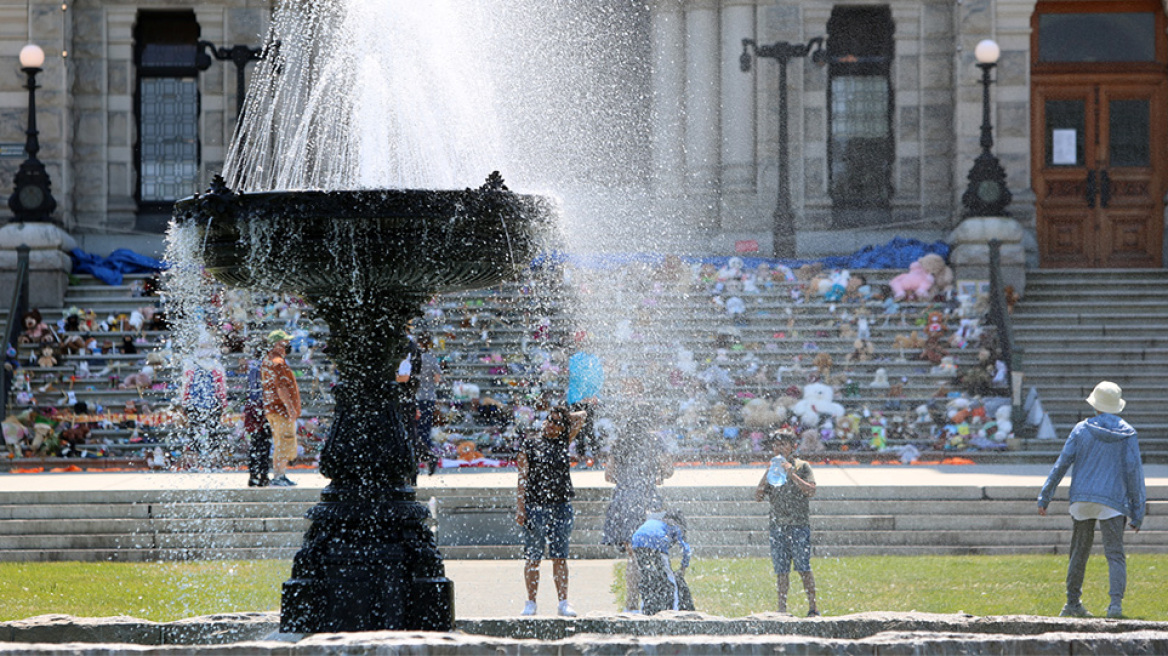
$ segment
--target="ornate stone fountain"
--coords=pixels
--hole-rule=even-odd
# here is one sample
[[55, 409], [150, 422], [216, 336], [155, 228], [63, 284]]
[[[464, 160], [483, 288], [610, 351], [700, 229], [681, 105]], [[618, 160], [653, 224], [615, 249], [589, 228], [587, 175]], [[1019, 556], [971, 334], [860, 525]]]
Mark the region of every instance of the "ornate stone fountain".
[[329, 327], [328, 353], [339, 373], [333, 424], [320, 460], [320, 472], [331, 481], [307, 516], [312, 521], [282, 594], [281, 631], [292, 633], [385, 630], [454, 630], [453, 590], [431, 532], [424, 524], [429, 511], [414, 499], [417, 460], [392, 388], [397, 365], [406, 355], [406, 328], [432, 294], [486, 287], [516, 276], [530, 261], [551, 222], [551, 205], [543, 198], [509, 192], [497, 172], [479, 189], [459, 191], [383, 190], [233, 193], [218, 176], [208, 192], [176, 203], [174, 215], [179, 228], [198, 230], [205, 269], [222, 283], [239, 288], [299, 294], [312, 303]]

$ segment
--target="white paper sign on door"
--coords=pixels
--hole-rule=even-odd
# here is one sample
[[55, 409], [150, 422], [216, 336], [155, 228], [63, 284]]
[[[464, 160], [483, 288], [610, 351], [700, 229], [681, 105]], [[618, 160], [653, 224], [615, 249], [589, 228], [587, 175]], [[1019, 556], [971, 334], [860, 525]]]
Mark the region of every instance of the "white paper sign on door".
[[1077, 159], [1077, 130], [1073, 129], [1054, 129], [1052, 132], [1052, 159], [1051, 163], [1054, 165], [1075, 165], [1079, 163]]

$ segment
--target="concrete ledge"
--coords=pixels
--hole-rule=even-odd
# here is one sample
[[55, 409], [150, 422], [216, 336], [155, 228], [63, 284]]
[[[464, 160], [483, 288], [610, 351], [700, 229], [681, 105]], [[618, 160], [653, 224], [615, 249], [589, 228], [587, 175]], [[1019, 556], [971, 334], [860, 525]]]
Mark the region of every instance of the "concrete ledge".
[[166, 645], [166, 654], [380, 654], [384, 653], [499, 654], [594, 654], [660, 653], [681, 654], [864, 654], [983, 653], [1069, 654], [1078, 653], [1168, 653], [1168, 623], [1128, 620], [1078, 619], [1025, 616], [980, 617], [918, 613], [866, 613], [837, 617], [803, 619], [769, 613], [731, 619], [694, 613], [665, 613], [657, 616], [597, 615], [572, 619], [547, 618], [467, 619], [459, 621], [457, 633], [377, 632], [301, 636], [277, 634], [277, 613], [247, 613], [209, 616], [168, 623], [147, 622], [128, 617], [75, 618], [59, 614], [0, 624], [0, 654], [117, 654], [152, 651], [148, 648]]

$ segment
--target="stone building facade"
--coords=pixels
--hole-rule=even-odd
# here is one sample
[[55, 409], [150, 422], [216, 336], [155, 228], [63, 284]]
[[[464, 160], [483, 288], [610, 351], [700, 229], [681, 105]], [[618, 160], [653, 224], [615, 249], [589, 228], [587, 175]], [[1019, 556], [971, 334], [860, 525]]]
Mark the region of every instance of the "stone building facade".
[[[1051, 112], [1078, 111], [1066, 103], [1074, 83], [1107, 95], [1108, 75], [1130, 75], [1148, 94], [1126, 86], [1111, 106], [1148, 123], [1122, 139], [1151, 141], [1165, 131], [1164, 81], [1148, 71], [1164, 69], [1164, 8], [1161, 0], [878, 0], [650, 0], [643, 8], [633, 39], [649, 42], [650, 72], [635, 83], [646, 86], [645, 190], [629, 205], [678, 235], [668, 243], [689, 252], [771, 251], [778, 187], [779, 63], [756, 57], [749, 72], [740, 70], [744, 42], [804, 44], [823, 36], [823, 54], [792, 59], [788, 66], [789, 182], [800, 256], [846, 252], [896, 236], [941, 239], [960, 223], [967, 174], [979, 150], [983, 94], [973, 49], [980, 40], [993, 38], [1002, 48], [991, 91], [994, 151], [1005, 168], [1013, 202], [1009, 211], [1024, 226], [1031, 263], [1066, 262], [1070, 241], [1109, 229], [1116, 244], [1138, 240], [1150, 258], [1097, 255], [1095, 265], [1158, 266], [1162, 264], [1164, 168], [1152, 152], [1149, 177], [1127, 182], [1121, 167], [1106, 167], [1105, 146], [1083, 151], [1100, 163], [1051, 159], [1056, 136], [1065, 144], [1099, 137], [1105, 129], [1054, 125]], [[219, 46], [259, 45], [272, 11], [272, 1], [248, 0], [136, 2], [132, 0], [0, 0], [0, 56], [13, 63], [0, 67], [0, 144], [22, 143], [27, 96], [15, 56], [24, 42], [37, 42], [48, 54], [37, 97], [42, 156], [53, 178], [61, 223], [71, 234], [120, 235], [157, 233], [165, 221], [166, 189], [202, 187], [222, 165], [235, 113], [235, 69], [226, 61], [198, 71], [175, 59], [163, 14], [176, 14], [204, 40]], [[1116, 69], [1060, 53], [1056, 41], [1074, 37], [1075, 22], [1060, 23], [1062, 14], [1100, 15], [1122, 12], [1117, 24], [1143, 33], [1151, 20], [1150, 52], [1122, 58]], [[154, 124], [190, 123], [180, 140], [192, 149], [194, 166], [175, 174], [173, 153], [162, 152], [159, 162], [145, 162], [143, 152], [144, 93], [163, 96], [175, 91], [143, 86], [144, 77], [174, 80], [197, 100], [192, 114], [167, 116], [174, 106], [151, 110]], [[1086, 177], [1106, 174], [1118, 204], [1124, 191], [1146, 191], [1141, 212], [1155, 216], [1141, 225], [1092, 205], [1076, 215], [1051, 199], [1101, 190]], [[149, 186], [148, 164], [166, 167], [170, 187]], [[21, 159], [0, 157], [0, 179], [10, 180]], [[1114, 118], [1110, 126], [1117, 135], [1126, 124]]]

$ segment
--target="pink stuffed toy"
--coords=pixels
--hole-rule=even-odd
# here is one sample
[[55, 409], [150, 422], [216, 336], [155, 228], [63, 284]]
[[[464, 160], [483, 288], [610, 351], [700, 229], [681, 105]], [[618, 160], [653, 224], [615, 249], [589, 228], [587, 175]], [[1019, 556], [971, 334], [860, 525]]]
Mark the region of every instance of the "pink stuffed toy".
[[934, 276], [926, 271], [919, 260], [911, 264], [908, 272], [898, 275], [891, 280], [889, 286], [893, 291], [895, 300], [900, 300], [907, 297], [923, 300], [928, 299], [935, 280]]

